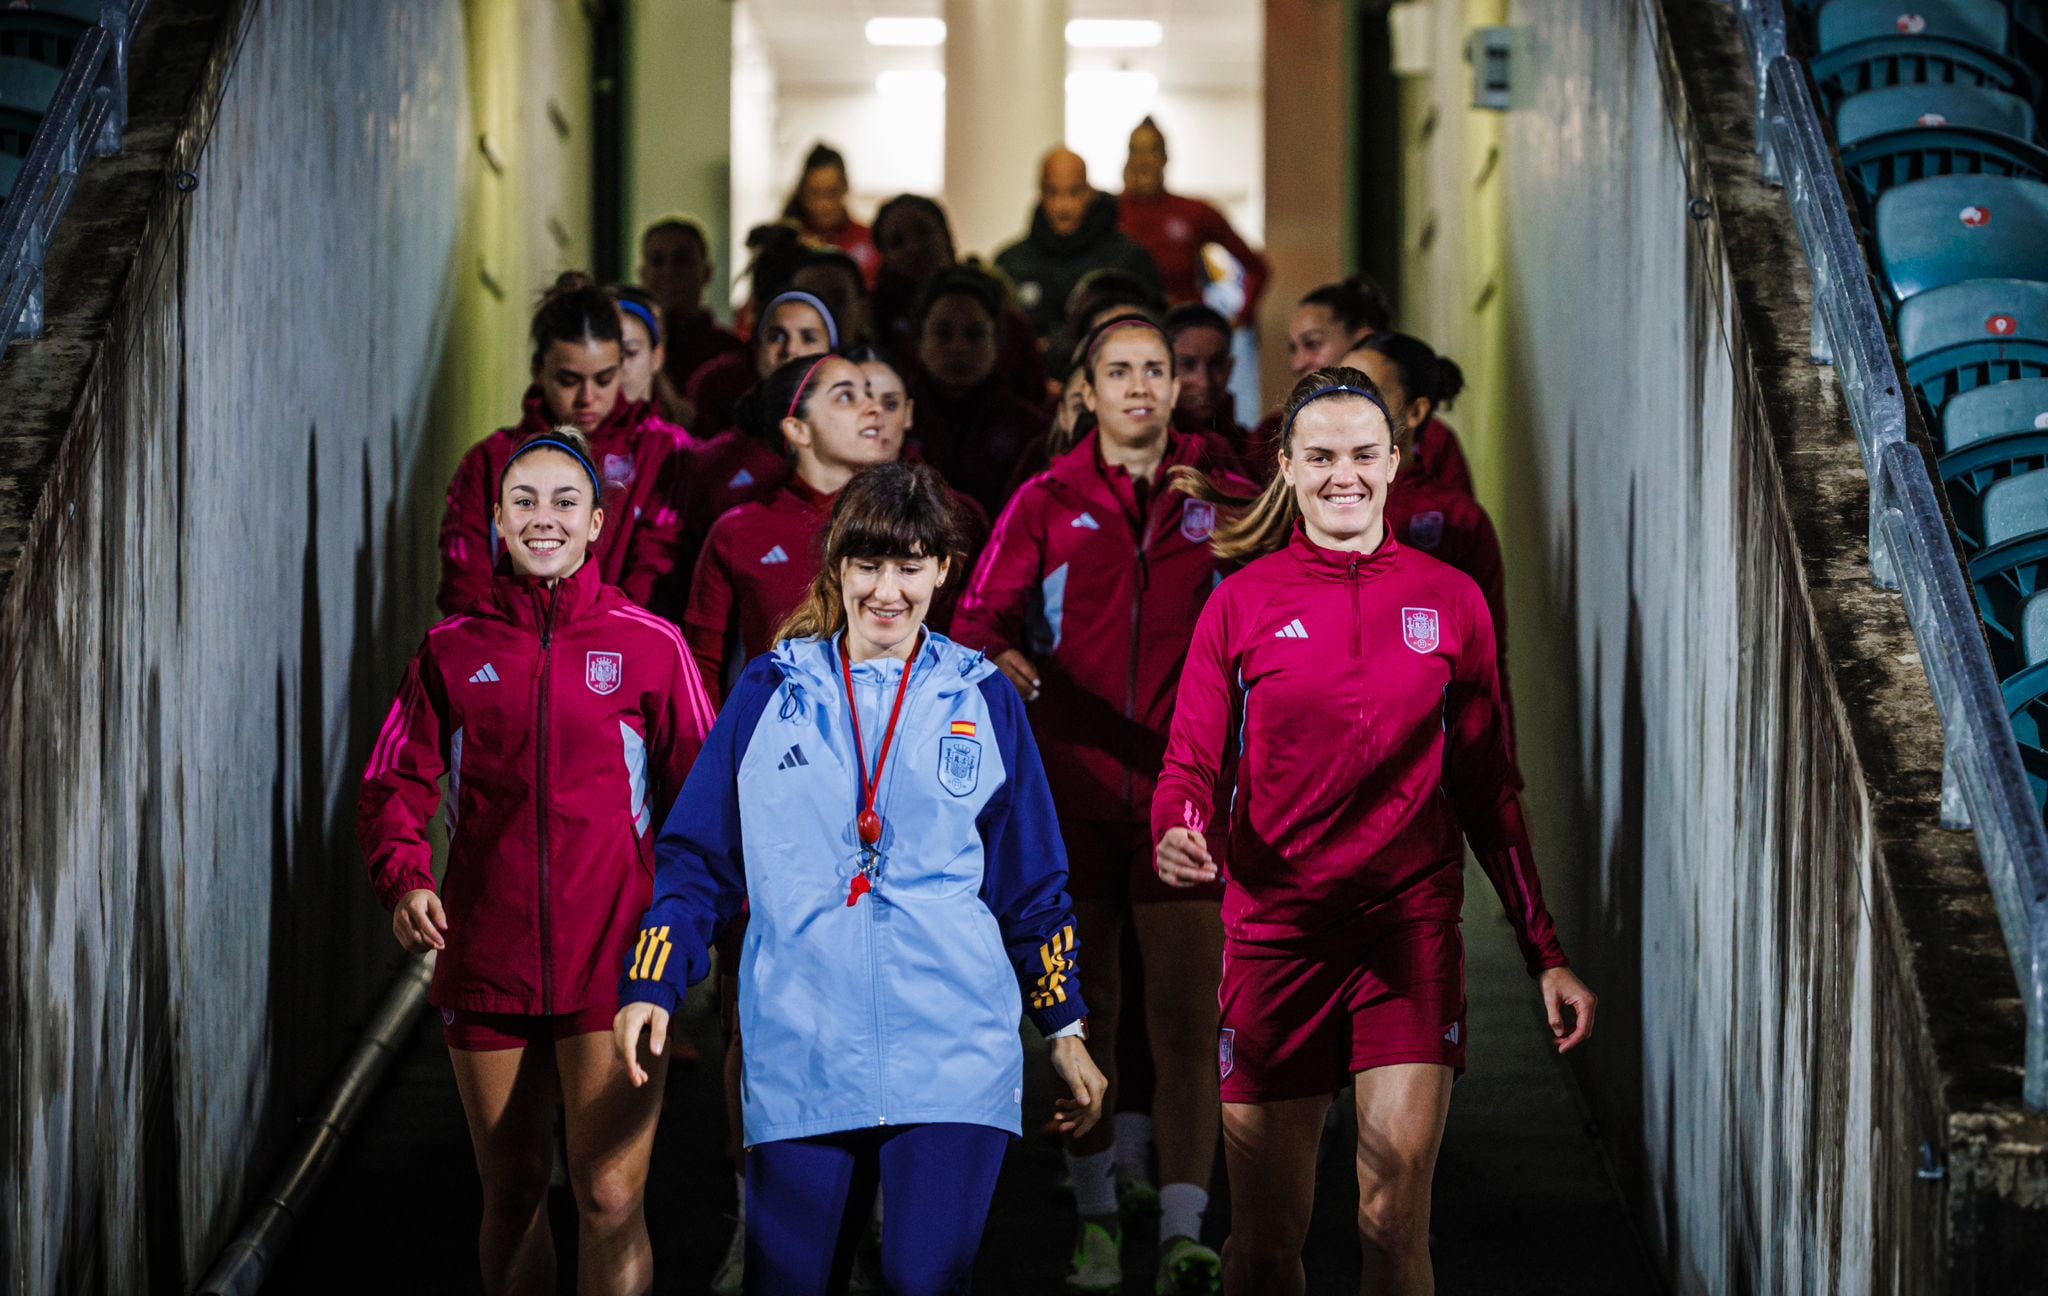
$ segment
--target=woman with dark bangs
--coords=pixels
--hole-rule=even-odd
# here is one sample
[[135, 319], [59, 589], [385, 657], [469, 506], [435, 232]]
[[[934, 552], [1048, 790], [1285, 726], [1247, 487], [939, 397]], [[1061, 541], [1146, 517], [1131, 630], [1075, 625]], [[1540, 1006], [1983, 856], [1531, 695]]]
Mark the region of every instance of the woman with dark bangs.
[[959, 561], [958, 525], [947, 487], [923, 465], [884, 464], [859, 474], [839, 493], [818, 576], [773, 650], [749, 663], [732, 693], [658, 840], [655, 894], [623, 983], [614, 1043], [640, 1083], [640, 1036], [658, 1057], [683, 991], [708, 971], [710, 942], [746, 902], [752, 914], [742, 950], [740, 1032], [745, 1041], [747, 1290], [798, 1296], [844, 1290], [877, 1183], [888, 1202], [881, 1243], [882, 1283], [891, 1292], [939, 1293], [966, 1289], [1006, 1147], [1021, 1133], [1022, 1052], [1016, 1022], [1025, 1010], [1051, 1043], [1052, 1066], [1074, 1096], [1058, 1100], [1062, 1128], [1078, 1137], [1098, 1121], [1106, 1083], [1087, 1055], [1064, 851], [1044, 771], [1014, 687], [986, 658], [924, 628], [925, 613]]

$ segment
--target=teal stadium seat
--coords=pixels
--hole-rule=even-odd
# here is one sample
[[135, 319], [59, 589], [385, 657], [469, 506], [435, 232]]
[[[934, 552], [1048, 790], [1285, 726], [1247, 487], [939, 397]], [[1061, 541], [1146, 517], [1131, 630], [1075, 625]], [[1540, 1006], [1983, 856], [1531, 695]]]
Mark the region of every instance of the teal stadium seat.
[[2031, 102], [2035, 99], [2035, 80], [2030, 70], [2018, 60], [1964, 40], [1935, 36], [1893, 36], [1855, 42], [1813, 57], [1808, 67], [1825, 104], [1831, 111], [1850, 96], [1887, 87], [1916, 84], [1947, 84], [1987, 87], [2016, 95]]
[[2000, 278], [2048, 280], [2048, 182], [2007, 176], [1951, 175], [1918, 180], [1886, 190], [1876, 201], [1874, 223], [1877, 258], [1894, 301], [1905, 301], [1921, 291], [1967, 280]]
[[2004, 680], [2002, 690], [2016, 740], [2038, 806], [2048, 807], [2048, 593], [2031, 596], [2021, 608], [2018, 652], [2023, 664], [2018, 671]]
[[1834, 126], [1838, 142], [1845, 147], [1874, 136], [1921, 127], [1958, 127], [1992, 132], [2031, 143], [2036, 139], [2036, 116], [2031, 105], [2015, 95], [1986, 87], [1938, 83], [1894, 86], [1853, 95], [1843, 101], [1835, 113]]
[[25, 158], [35, 133], [53, 98], [62, 75], [60, 70], [45, 64], [19, 58], [0, 58], [0, 153]]
[[1985, 176], [2048, 180], [2048, 151], [2021, 138], [1964, 126], [1929, 126], [1909, 128], [1871, 136], [1841, 149], [1841, 161], [1865, 213], [1882, 194], [1900, 185], [1933, 177], [1954, 176]]
[[1987, 385], [2048, 375], [2048, 285], [2034, 280], [1969, 280], [1917, 294], [1899, 307], [1895, 324], [1908, 381], [1938, 420], [1950, 402], [1961, 394]]
[[45, 5], [32, 9], [0, 8], [0, 57], [24, 58], [61, 69], [67, 65], [79, 39], [98, 21], [97, 0], [73, 0], [69, 4]]
[[1930, 36], [1962, 41], [2002, 54], [2009, 49], [2011, 17], [2000, 0], [1829, 0], [1819, 10], [1815, 28], [1818, 50], [1824, 54], [1861, 41], [1899, 36], [1911, 37]]
[[1960, 536], [1973, 551], [1983, 544], [1982, 496], [1996, 480], [2048, 467], [2048, 379], [2023, 379], [1980, 387], [1956, 397], [1944, 409], [1940, 429], [1943, 450], [1937, 461]]
[[2030, 598], [2048, 588], [2048, 470], [2016, 474], [1991, 484], [1982, 497], [1984, 547], [1968, 558], [1968, 570], [1989, 636], [1994, 659], [2002, 676], [2010, 676], [2025, 665], [2019, 642], [2023, 610]]

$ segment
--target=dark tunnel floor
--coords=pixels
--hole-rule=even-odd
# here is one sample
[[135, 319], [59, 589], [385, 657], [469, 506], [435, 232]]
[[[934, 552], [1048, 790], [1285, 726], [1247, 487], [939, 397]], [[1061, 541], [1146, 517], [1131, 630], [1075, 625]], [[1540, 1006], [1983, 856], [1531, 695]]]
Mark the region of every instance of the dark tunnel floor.
[[[1481, 883], [1467, 912], [1470, 1072], [1456, 1089], [1436, 1182], [1433, 1235], [1439, 1290], [1445, 1293], [1637, 1294], [1663, 1290], [1642, 1254], [1569, 1085], [1564, 1065], [1551, 1054], [1506, 923]], [[481, 1204], [463, 1120], [435, 1016], [426, 1012], [265, 1290], [270, 1296], [369, 1291], [438, 1293], [478, 1291], [472, 1239]], [[723, 1125], [715, 1020], [692, 1025], [704, 1062], [672, 1072], [648, 1196], [659, 1293], [702, 1294], [727, 1242], [733, 1182], [721, 1155]], [[986, 1237], [975, 1290], [983, 1296], [1057, 1296], [1070, 1237], [1070, 1200], [1058, 1187], [1058, 1149], [1029, 1136], [1009, 1155]], [[1314, 1296], [1349, 1296], [1357, 1291], [1356, 1190], [1349, 1157], [1340, 1150], [1321, 1165], [1316, 1217], [1306, 1258]], [[1026, 1128], [1035, 1130], [1049, 1112], [1049, 1071], [1035, 1042], [1027, 1068]], [[567, 1294], [573, 1292], [574, 1211], [564, 1187], [553, 1194], [552, 1213]], [[1151, 1293], [1153, 1250], [1141, 1226], [1125, 1249], [1125, 1293]], [[1206, 1241], [1219, 1246], [1228, 1223], [1228, 1196], [1219, 1164]]]

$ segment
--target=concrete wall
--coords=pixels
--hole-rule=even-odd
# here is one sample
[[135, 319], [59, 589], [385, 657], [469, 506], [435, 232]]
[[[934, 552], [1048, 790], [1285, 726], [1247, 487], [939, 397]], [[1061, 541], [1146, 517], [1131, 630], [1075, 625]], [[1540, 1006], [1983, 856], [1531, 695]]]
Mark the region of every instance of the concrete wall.
[[[1575, 0], [1437, 0], [1429, 69], [1403, 86], [1408, 235], [1401, 319], [1464, 364], [1473, 393], [1453, 412], [1506, 548], [1523, 748], [1543, 868], [1568, 948], [1603, 1000], [1600, 1034], [1577, 1068], [1644, 1229], [1678, 1291], [1687, 1292], [2038, 1290], [2042, 1275], [2006, 1261], [2017, 1236], [1988, 1182], [2029, 1180], [2010, 1129], [2002, 1171], [1979, 1170], [1959, 1133], [1979, 1107], [2012, 1116], [2019, 1051], [2009, 974], [1968, 836], [1936, 829], [1940, 731], [1897, 600], [1869, 586], [1860, 466], [1828, 374], [1807, 364], [1805, 278], [1781, 196], [1757, 183], [1748, 150], [1747, 91], [1726, 8], [1688, 0], [1586, 5]], [[1511, 113], [1475, 113], [1461, 47], [1468, 26], [1505, 20], [1527, 36]]]
[[703, 221], [716, 255], [716, 274], [706, 294], [713, 309], [730, 302], [731, 263], [732, 123], [734, 38], [732, 5], [671, 0], [630, 0], [625, 9], [627, 46], [626, 164], [622, 246], [629, 251], [624, 274], [637, 277], [640, 233], [652, 220], [674, 211], [688, 212]]
[[[538, 281], [588, 251], [587, 46], [574, 0], [170, 2], [152, 6], [151, 23], [209, 24], [214, 38], [138, 54], [138, 98], [160, 114], [138, 118], [126, 160], [90, 170], [53, 256], [53, 316], [99, 310], [93, 334], [13, 350], [0, 380], [18, 434], [53, 357], [69, 356], [80, 397], [51, 412], [55, 455], [0, 616], [0, 940], [5, 1056], [0, 1078], [0, 1287], [18, 1293], [180, 1291], [198, 1279], [320, 1091], [397, 959], [387, 922], [370, 897], [350, 835], [354, 783], [380, 715], [430, 611], [440, 493], [458, 452], [514, 409], [527, 366], [522, 329]], [[134, 249], [95, 306], [67, 286], [112, 249]], [[196, 96], [149, 94], [152, 78], [189, 77], [211, 48]], [[194, 171], [196, 191], [172, 194], [167, 167]]]

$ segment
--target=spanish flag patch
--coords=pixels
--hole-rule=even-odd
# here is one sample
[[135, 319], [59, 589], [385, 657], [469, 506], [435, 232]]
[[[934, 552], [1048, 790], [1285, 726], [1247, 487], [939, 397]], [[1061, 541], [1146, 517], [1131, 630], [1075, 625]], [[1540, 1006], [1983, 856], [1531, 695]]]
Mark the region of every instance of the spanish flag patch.
[[951, 721], [950, 732], [952, 736], [972, 738], [976, 735], [976, 722], [962, 720]]

